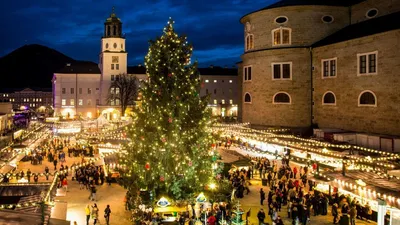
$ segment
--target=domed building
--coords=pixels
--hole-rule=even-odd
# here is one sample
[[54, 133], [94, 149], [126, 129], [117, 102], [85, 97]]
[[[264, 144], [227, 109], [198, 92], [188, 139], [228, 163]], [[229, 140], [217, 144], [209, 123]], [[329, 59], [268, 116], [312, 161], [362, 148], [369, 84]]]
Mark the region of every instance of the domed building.
[[348, 131], [374, 133], [393, 135], [400, 135], [400, 25], [400, 1], [378, 0], [283, 0], [246, 15], [239, 20], [244, 26], [244, 37], [245, 51], [239, 64], [239, 73], [242, 97], [239, 107], [239, 117], [244, 122], [249, 122], [255, 125], [304, 128], [314, 125], [323, 128], [343, 129]]

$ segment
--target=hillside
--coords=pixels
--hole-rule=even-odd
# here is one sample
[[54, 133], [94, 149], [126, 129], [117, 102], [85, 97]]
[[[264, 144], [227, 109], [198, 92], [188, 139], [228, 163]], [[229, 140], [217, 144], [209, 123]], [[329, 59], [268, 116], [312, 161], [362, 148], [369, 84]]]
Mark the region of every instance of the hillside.
[[2, 82], [0, 82], [0, 88], [23, 88], [30, 87], [51, 88], [51, 81], [54, 72], [65, 66], [65, 63], [74, 62], [75, 60], [53, 49], [40, 45], [32, 44], [23, 46], [6, 55], [0, 59], [0, 75]]

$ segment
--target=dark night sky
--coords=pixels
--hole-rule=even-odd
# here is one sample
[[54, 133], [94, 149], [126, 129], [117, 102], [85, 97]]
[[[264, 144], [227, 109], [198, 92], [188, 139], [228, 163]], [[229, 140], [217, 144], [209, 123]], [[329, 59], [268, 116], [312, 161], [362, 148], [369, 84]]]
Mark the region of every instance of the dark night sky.
[[264, 7], [277, 0], [140, 0], [71, 0], [67, 1], [45, 0], [2, 0], [0, 4], [0, 57], [25, 44], [41, 44], [55, 49], [75, 59], [92, 61], [97, 62], [100, 49], [100, 40], [103, 30], [103, 23], [110, 14], [113, 4], [117, 15], [123, 22], [123, 31], [126, 35], [129, 65], [136, 65], [143, 62], [148, 49], [148, 41], [162, 34], [162, 29], [171, 16], [175, 21], [175, 26], [177, 33], [188, 35], [188, 41], [194, 45], [194, 53], [193, 60], [198, 60], [201, 66], [217, 65], [224, 66], [231, 66], [240, 60], [240, 56], [243, 52], [243, 25], [239, 24], [239, 19], [246, 14]]

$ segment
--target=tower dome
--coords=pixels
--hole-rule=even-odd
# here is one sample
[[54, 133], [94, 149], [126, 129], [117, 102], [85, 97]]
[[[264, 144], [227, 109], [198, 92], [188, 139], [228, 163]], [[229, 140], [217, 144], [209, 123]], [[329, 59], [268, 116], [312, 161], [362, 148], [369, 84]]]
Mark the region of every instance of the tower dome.
[[113, 7], [110, 15], [106, 20], [104, 24], [104, 33], [103, 37], [105, 38], [112, 37], [122, 37], [122, 24], [121, 20], [117, 17], [115, 11], [115, 7]]

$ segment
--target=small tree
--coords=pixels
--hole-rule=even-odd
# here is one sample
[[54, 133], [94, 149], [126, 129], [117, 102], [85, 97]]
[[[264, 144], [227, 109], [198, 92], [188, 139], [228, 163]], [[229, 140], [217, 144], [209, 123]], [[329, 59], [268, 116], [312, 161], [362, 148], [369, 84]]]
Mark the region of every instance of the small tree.
[[138, 86], [139, 82], [136, 76], [131, 75], [127, 74], [120, 74], [115, 76], [116, 77], [112, 83], [111, 83], [109, 91], [108, 100], [109, 103], [113, 103], [116, 105], [120, 105], [121, 109], [121, 115], [124, 115], [126, 108], [131, 105], [134, 105], [137, 97], [138, 90]]

